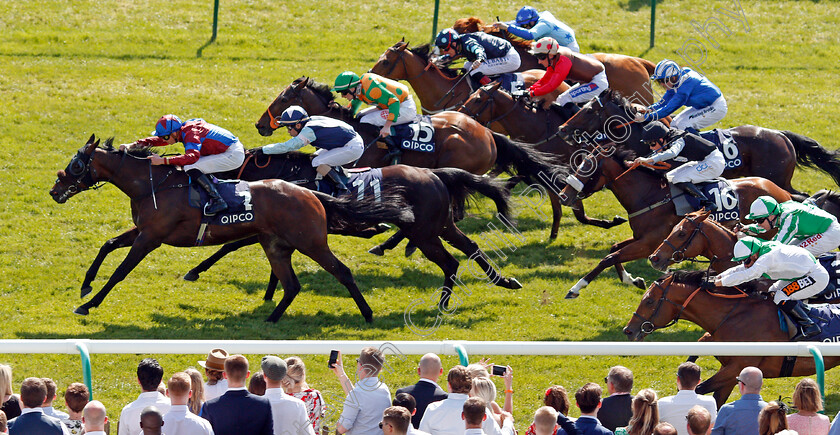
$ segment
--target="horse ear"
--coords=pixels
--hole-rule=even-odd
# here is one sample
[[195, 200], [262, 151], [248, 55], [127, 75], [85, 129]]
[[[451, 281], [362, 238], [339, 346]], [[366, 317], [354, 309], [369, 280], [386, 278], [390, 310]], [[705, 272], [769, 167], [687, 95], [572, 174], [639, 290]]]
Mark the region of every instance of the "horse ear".
[[495, 91], [499, 89], [502, 83], [499, 81], [494, 81], [490, 86], [489, 90]]
[[87, 139], [86, 145], [89, 145], [93, 143], [96, 138], [95, 139], [95, 134], [92, 134], [88, 140]]
[[697, 214], [697, 221], [700, 222], [705, 221], [711, 214], [712, 213], [708, 210], [703, 210], [696, 212]]
[[403, 44], [398, 44], [398, 51], [403, 51], [410, 45], [407, 43], [401, 43]]
[[295, 90], [298, 91], [299, 91], [306, 87], [307, 84], [310, 78], [306, 77], [305, 80], [302, 81], [295, 86]]
[[400, 41], [401, 42], [405, 42], [405, 37], [403, 36]]

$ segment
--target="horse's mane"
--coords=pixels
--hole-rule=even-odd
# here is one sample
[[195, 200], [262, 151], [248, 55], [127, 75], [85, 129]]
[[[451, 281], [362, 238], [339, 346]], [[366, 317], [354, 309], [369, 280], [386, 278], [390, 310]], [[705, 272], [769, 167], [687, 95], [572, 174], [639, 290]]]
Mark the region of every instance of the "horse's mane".
[[494, 30], [488, 30], [484, 21], [477, 17], [473, 16], [456, 20], [453, 28], [458, 34], [471, 33], [482, 31], [491, 35], [507, 40], [514, 45], [524, 49], [530, 49], [531, 45], [531, 42], [517, 37], [508, 32], [492, 29]]
[[305, 86], [312, 90], [319, 95], [325, 100], [329, 102], [334, 101], [335, 97], [329, 85], [321, 83], [319, 83], [312, 79], [307, 77], [301, 77], [294, 80], [292, 86], [297, 85], [303, 82], [307, 82]]
[[[156, 153], [151, 151], [150, 147], [141, 147], [127, 150], [126, 153], [128, 155], [140, 158], [145, 158]], [[111, 153], [120, 153], [119, 149], [113, 147], [114, 137], [110, 137], [104, 141], [99, 147], [104, 151]]]
[[[310, 154], [295, 150], [280, 154], [274, 154], [270, 155], [273, 159], [274, 157], [278, 158], [291, 160], [296, 159], [310, 158]], [[247, 154], [251, 154], [255, 153], [263, 148], [262, 146], [245, 150]]]
[[620, 107], [629, 107], [631, 104], [629, 100], [618, 90], [612, 89], [607, 89], [605, 92], [606, 97], [614, 104], [618, 105]]
[[[426, 63], [431, 63], [431, 49], [430, 44], [426, 43], [413, 48], [409, 48], [409, 51], [413, 54], [417, 56]], [[448, 77], [453, 78], [458, 76], [459, 70], [448, 67], [452, 62], [435, 62], [434, 64], [442, 73]]]
[[835, 203], [840, 205], [840, 192], [836, 192], [828, 189], [821, 189], [811, 197], [823, 204], [826, 201]]
[[[687, 271], [677, 270], [663, 276], [656, 282], [660, 283], [669, 276], [673, 276], [673, 283], [684, 284], [694, 286], [698, 286], [707, 278], [707, 271]], [[739, 288], [748, 294], [757, 293], [760, 285], [757, 281], [751, 281], [738, 285]], [[729, 288], [723, 287], [714, 291], [715, 293], [726, 294], [736, 294], [741, 293], [736, 290], [730, 290]]]

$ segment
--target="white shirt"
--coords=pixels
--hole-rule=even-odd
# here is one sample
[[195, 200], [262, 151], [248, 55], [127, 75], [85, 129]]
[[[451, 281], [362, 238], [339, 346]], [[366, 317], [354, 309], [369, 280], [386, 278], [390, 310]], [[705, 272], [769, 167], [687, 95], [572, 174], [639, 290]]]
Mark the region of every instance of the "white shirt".
[[305, 403], [301, 400], [290, 395], [285, 394], [281, 388], [267, 388], [264, 396], [270, 401], [273, 420], [273, 430], [275, 435], [315, 435], [313, 425], [309, 422], [307, 409]]
[[379, 381], [378, 377], [370, 377], [358, 381], [345, 400], [343, 410], [337, 423], [348, 429], [347, 434], [352, 435], [381, 435], [382, 431], [378, 426], [385, 409], [391, 406], [390, 392], [387, 385]]
[[465, 434], [463, 435], [485, 435], [483, 430], [481, 429], [477, 429], [474, 428], [470, 429], [465, 429]]
[[410, 423], [407, 431], [407, 435], [430, 435], [429, 433], [425, 432], [419, 430], [414, 428]]
[[[427, 408], [422, 418], [418, 429], [433, 435], [464, 435], [466, 430], [466, 425], [461, 415], [463, 411], [463, 405], [469, 396], [467, 394], [453, 393], [449, 393], [448, 398], [441, 401], [431, 403]], [[505, 425], [506, 429], [504, 432], [496, 422], [489, 409], [486, 409], [486, 417], [482, 428], [484, 433], [488, 435], [512, 435], [511, 426]]]
[[205, 383], [205, 401], [208, 401], [214, 398], [218, 397], [222, 395], [226, 392], [228, 388], [228, 384], [227, 379], [220, 379], [217, 383], [212, 385]]
[[137, 400], [125, 406], [120, 415], [118, 431], [119, 435], [139, 435], [143, 432], [140, 426], [140, 415], [143, 409], [148, 406], [156, 406], [160, 412], [166, 414], [170, 409], [170, 402], [168, 398], [156, 391], [144, 392], [140, 394]]
[[757, 259], [751, 267], [747, 268], [743, 265], [733, 267], [717, 275], [722, 285], [729, 287], [759, 278], [763, 275], [775, 280], [794, 280], [815, 272], [822, 267], [806, 249], [797, 246], [787, 245], [779, 245]]
[[108, 434], [104, 431], [91, 431], [89, 432], [85, 432], [86, 435], [106, 435]]
[[42, 410], [45, 415], [57, 418], [61, 420], [64, 420], [69, 418], [68, 414], [61, 411], [55, 410], [54, 407], [50, 406], [48, 407], [41, 407]]
[[215, 435], [210, 422], [190, 412], [187, 405], [173, 405], [167, 413], [163, 416], [164, 422], [163, 429], [167, 435]]
[[717, 413], [717, 407], [715, 399], [711, 396], [699, 395], [692, 390], [679, 390], [675, 396], [670, 396], [659, 399], [658, 403], [660, 422], [667, 422], [673, 425], [677, 430], [679, 435], [688, 435], [686, 419], [689, 410], [696, 405], [702, 406], [708, 410], [711, 416], [711, 423], [714, 425]]

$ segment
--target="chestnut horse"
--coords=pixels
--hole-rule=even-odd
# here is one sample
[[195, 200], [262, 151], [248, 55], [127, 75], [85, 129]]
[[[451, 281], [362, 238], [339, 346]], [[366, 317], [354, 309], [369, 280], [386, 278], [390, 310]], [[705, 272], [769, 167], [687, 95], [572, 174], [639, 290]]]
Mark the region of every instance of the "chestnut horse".
[[[284, 296], [267, 320], [276, 323], [302, 288], [291, 266], [291, 257], [296, 249], [314, 260], [347, 288], [367, 322], [372, 322], [372, 311], [357, 286], [349, 268], [336, 258], [327, 245], [328, 230], [363, 229], [379, 222], [389, 222], [400, 225], [413, 222], [413, 215], [400, 199], [385, 193], [380, 201], [355, 201], [334, 198], [279, 180], [269, 180], [250, 184], [251, 205], [255, 219], [251, 222], [226, 225], [208, 225], [203, 244], [209, 245], [220, 244], [256, 235], [271, 264], [272, 272], [279, 277], [285, 290]], [[71, 160], [65, 170], [57, 171], [57, 181], [49, 192], [56, 202], [63, 203], [76, 194], [109, 181], [129, 197], [132, 215], [136, 228], [130, 232], [130, 251], [102, 289], [90, 300], [77, 308], [74, 313], [87, 315], [90, 309], [99, 306], [113, 287], [124, 279], [148, 254], [163, 244], [180, 247], [195, 247], [203, 212], [187, 204], [188, 175], [169, 166], [152, 166], [144, 154], [123, 152], [112, 148], [112, 139], [107, 139], [104, 150], [93, 135]]]
[[[795, 196], [800, 202], [808, 196], [793, 188], [791, 182], [795, 168], [799, 165], [821, 169], [830, 175], [836, 183], [840, 184], [840, 153], [828, 150], [812, 139], [789, 131], [779, 131], [748, 125], [728, 129], [736, 143], [737, 150], [723, 149], [724, 155], [734, 156], [740, 153], [741, 166], [733, 168], [728, 165], [723, 172], [723, 178], [733, 178], [745, 176], [756, 176], [766, 178]], [[561, 128], [561, 135], [581, 141], [581, 137], [593, 137], [599, 134], [605, 134], [614, 141], [632, 149], [639, 155], [650, 155], [650, 149], [641, 142], [642, 124], [631, 122], [637, 109], [617, 92], [611, 91], [602, 94], [589, 102]]]
[[[633, 232], [633, 236], [612, 246], [609, 253], [595, 268], [576, 283], [569, 291], [565, 298], [576, 298], [581, 290], [606, 268], [614, 265], [623, 282], [645, 288], [643, 278], [634, 278], [623, 269], [622, 263], [649, 256], [682, 218], [678, 215], [670, 194], [670, 188], [662, 176], [647, 169], [628, 166], [625, 160], [633, 160], [636, 156], [629, 150], [615, 147], [609, 150], [599, 148], [582, 158], [575, 174], [569, 175], [567, 185], [559, 195], [562, 204], [568, 204], [582, 197], [586, 197], [605, 187], [610, 189], [629, 215], [629, 223]], [[756, 176], [731, 181], [734, 192], [737, 196], [740, 219], [744, 219], [752, 202], [759, 196], [768, 195], [780, 202], [790, 200], [790, 194], [768, 180]], [[722, 223], [732, 228], [737, 222], [733, 220]]]
[[[705, 272], [674, 272], [655, 281], [644, 295], [631, 319], [623, 330], [628, 339], [640, 341], [652, 332], [672, 325], [682, 318], [696, 324], [709, 333], [707, 337], [716, 342], [789, 342], [788, 333], [781, 330], [776, 306], [772, 301], [749, 297], [742, 293], [734, 293], [726, 290], [722, 293], [714, 293], [699, 288], [700, 283], [705, 277]], [[736, 376], [747, 366], [759, 367], [766, 378], [781, 377], [785, 356], [728, 356], [717, 358], [721, 365], [718, 372], [698, 385], [695, 390], [699, 395], [712, 392], [719, 408], [725, 403], [737, 381]], [[799, 377], [813, 375], [816, 371], [813, 358], [798, 358], [788, 376]], [[840, 363], [840, 357], [826, 357], [825, 368], [829, 369]]]
[[[656, 65], [646, 59], [618, 54], [600, 53], [592, 53], [591, 55], [604, 64], [605, 70], [610, 88], [618, 90], [625, 95], [631, 96], [634, 103], [648, 105], [655, 101], [650, 82], [650, 77], [654, 70]], [[476, 17], [470, 17], [457, 20], [453, 29], [460, 34], [481, 31], [509, 40], [519, 54], [521, 61], [520, 70], [544, 69], [530, 52], [531, 42], [517, 37], [506, 31], [496, 30], [491, 26], [485, 26], [482, 20]]]

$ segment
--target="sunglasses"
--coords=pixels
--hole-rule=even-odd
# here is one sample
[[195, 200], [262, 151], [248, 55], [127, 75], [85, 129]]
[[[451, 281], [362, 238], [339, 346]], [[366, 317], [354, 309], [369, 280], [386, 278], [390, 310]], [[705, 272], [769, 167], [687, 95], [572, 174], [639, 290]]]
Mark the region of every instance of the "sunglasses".
[[746, 385], [739, 377], [736, 377], [736, 381], [741, 384]]
[[545, 60], [548, 58], [548, 54], [542, 53], [538, 54], [536, 54], [535, 57], [538, 60]]
[[393, 426], [389, 423], [380, 421], [378, 425], [381, 430], [385, 424], [386, 425]]
[[160, 136], [161, 140], [162, 139], [166, 141], [170, 139], [171, 135], [172, 134], [166, 134], [168, 135]]

